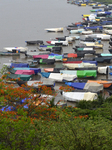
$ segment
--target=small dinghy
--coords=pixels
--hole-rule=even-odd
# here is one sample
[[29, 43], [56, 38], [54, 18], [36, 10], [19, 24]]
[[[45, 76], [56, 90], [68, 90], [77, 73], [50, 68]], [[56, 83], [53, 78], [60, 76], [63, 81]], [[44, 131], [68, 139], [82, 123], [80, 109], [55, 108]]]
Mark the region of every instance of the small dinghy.
[[92, 92], [97, 93], [101, 91], [103, 91], [103, 85], [101, 84], [96, 83], [92, 83], [78, 82], [67, 82], [64, 84], [74, 87], [74, 89], [85, 90]]
[[81, 33], [82, 35], [86, 35], [93, 34], [93, 31], [91, 30], [87, 30], [89, 31], [82, 31]]
[[92, 37], [101, 38], [101, 40], [110, 40], [110, 38], [111, 36], [107, 34], [93, 34], [89, 35], [85, 35], [85, 37]]
[[105, 34], [106, 33], [110, 35], [112, 35], [112, 30], [103, 30]]
[[19, 52], [22, 53], [23, 53], [27, 51], [29, 49], [26, 47], [4, 47], [4, 49], [10, 52], [13, 52], [13, 50], [18, 50], [18, 54]]
[[24, 41], [29, 45], [37, 45], [44, 44], [42, 40], [37, 40], [33, 41]]
[[96, 93], [86, 92], [62, 92], [62, 94], [65, 100], [69, 101], [78, 102], [82, 100], [91, 101], [92, 101], [98, 98], [98, 95]]
[[72, 81], [76, 79], [78, 77], [75, 75], [64, 74], [58, 73], [51, 73], [45, 72], [41, 72], [41, 74], [43, 77], [48, 78], [57, 82], [70, 81]]
[[41, 59], [37, 62], [40, 64], [47, 65], [53, 65], [55, 63], [55, 59]]
[[58, 27], [60, 28], [46, 28], [45, 30], [48, 32], [63, 32], [63, 27]]
[[107, 75], [108, 73], [108, 66], [103, 66], [105, 67], [98, 67], [97, 71], [99, 74], [103, 74]]

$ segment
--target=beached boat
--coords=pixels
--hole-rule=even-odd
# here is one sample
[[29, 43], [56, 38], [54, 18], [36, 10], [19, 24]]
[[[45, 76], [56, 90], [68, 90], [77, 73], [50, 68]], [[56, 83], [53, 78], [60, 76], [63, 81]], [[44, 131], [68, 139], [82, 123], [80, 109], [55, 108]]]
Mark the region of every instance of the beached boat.
[[78, 77], [76, 78], [89, 78], [87, 77], [91, 78], [89, 77], [96, 78], [97, 76], [97, 70], [60, 70], [61, 75], [62, 74], [75, 75]]
[[62, 92], [62, 94], [64, 98], [64, 100], [76, 102], [78, 102], [82, 100], [88, 101], [92, 101], [98, 98], [98, 95], [96, 93], [86, 92]]
[[14, 50], [18, 50], [18, 54], [19, 52], [22, 53], [23, 53], [27, 51], [29, 49], [26, 47], [4, 47], [4, 49], [10, 52], [13, 52]]
[[20, 74], [11, 74], [7, 75], [6, 79], [7, 79], [11, 80], [14, 79], [18, 80], [18, 78], [21, 80], [26, 81], [30, 81], [28, 80], [32, 79], [32, 75], [28, 75]]
[[101, 9], [93, 9], [89, 11], [93, 12], [98, 12], [103, 10]]
[[80, 41], [80, 44], [82, 44], [86, 46], [87, 47], [94, 47], [100, 49], [104, 48], [103, 47], [103, 44], [98, 44], [98, 42], [86, 42]]
[[85, 90], [92, 92], [97, 93], [101, 91], [103, 91], [103, 85], [102, 84], [94, 83], [90, 83], [86, 82], [88, 83], [82, 82], [67, 82], [64, 84], [74, 87], [74, 89]]
[[86, 30], [84, 29], [78, 29], [76, 30], [70, 30], [70, 33], [73, 34], [78, 34], [83, 33], [81, 32]]
[[59, 46], [59, 45], [68, 46], [68, 41], [60, 41], [54, 40], [56, 41], [46, 41], [47, 43], [52, 45]]
[[104, 32], [105, 33], [111, 35], [112, 35], [112, 30], [105, 30], [107, 29], [103, 30]]
[[58, 27], [60, 28], [46, 28], [45, 30], [49, 32], [63, 32], [63, 27]]
[[111, 24], [109, 25], [103, 25], [103, 29], [104, 28], [112, 29], [112, 25]]
[[93, 34], [93, 31], [91, 30], [87, 30], [89, 31], [83, 31], [80, 33], [84, 35]]
[[0, 52], [0, 56], [20, 56], [20, 52], [19, 54], [17, 50], [17, 53], [11, 52]]
[[81, 61], [78, 62], [77, 60], [77, 63], [63, 63], [63, 66], [68, 68], [69, 69], [82, 68], [89, 68], [96, 67], [96, 64], [86, 63], [85, 63]]
[[48, 78], [57, 82], [70, 81], [72, 81], [76, 79], [78, 77], [75, 75], [64, 74], [58, 73], [51, 73], [45, 72], [41, 72], [41, 74], [43, 77]]
[[42, 40], [37, 40], [33, 41], [24, 41], [29, 45], [37, 45], [44, 44]]
[[92, 34], [90, 35], [85, 35], [85, 37], [95, 37], [93, 38], [97, 37], [95, 38], [101, 38], [101, 40], [110, 40], [110, 38], [111, 36], [107, 34]]

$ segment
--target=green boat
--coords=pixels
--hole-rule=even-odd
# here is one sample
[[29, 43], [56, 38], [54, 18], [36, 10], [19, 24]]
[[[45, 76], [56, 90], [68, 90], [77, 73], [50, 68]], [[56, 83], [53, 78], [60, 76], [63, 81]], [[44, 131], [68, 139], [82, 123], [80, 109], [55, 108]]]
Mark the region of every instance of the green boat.
[[32, 75], [20, 75], [14, 74], [10, 74], [8, 75], [7, 75], [6, 79], [16, 79], [20, 78], [20, 80], [27, 81], [31, 80], [29, 79], [32, 78]]
[[97, 76], [97, 71], [95, 70], [77, 70], [77, 77], [79, 78], [88, 77], [92, 77], [96, 78]]

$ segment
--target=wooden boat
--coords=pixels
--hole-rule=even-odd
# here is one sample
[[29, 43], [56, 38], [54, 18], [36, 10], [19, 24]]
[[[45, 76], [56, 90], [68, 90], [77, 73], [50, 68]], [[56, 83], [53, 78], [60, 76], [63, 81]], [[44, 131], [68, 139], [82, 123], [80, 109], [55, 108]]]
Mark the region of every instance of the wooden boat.
[[18, 54], [19, 52], [22, 53], [23, 53], [27, 51], [29, 49], [26, 47], [4, 47], [4, 49], [10, 52], [13, 52], [14, 50], [18, 50]]
[[86, 46], [87, 47], [94, 47], [100, 49], [104, 48], [103, 47], [103, 44], [98, 44], [98, 42], [86, 42], [80, 41], [80, 44], [82, 44]]
[[29, 45], [37, 45], [44, 44], [42, 40], [37, 40], [33, 41], [24, 41]]
[[58, 27], [60, 28], [46, 28], [45, 30], [48, 32], [63, 32], [63, 27]]
[[78, 102], [82, 100], [91, 101], [92, 101], [98, 98], [98, 95], [96, 93], [88, 92], [62, 92], [62, 94], [64, 98], [64, 100]]

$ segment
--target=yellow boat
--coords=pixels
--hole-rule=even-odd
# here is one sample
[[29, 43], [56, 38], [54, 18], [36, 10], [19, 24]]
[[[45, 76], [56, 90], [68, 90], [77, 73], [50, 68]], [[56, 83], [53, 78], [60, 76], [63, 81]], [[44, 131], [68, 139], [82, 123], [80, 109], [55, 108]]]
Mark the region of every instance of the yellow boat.
[[90, 14], [89, 14], [88, 14], [81, 15], [85, 18], [90, 16]]
[[81, 6], [86, 6], [86, 4], [81, 4]]
[[95, 19], [96, 21], [100, 21], [100, 19]]
[[92, 6], [96, 5], [96, 3], [90, 3], [87, 5]]
[[94, 46], [98, 48], [103, 48], [103, 44], [98, 44], [97, 42], [95, 43], [85, 43], [85, 44], [87, 47], [92, 46]]

